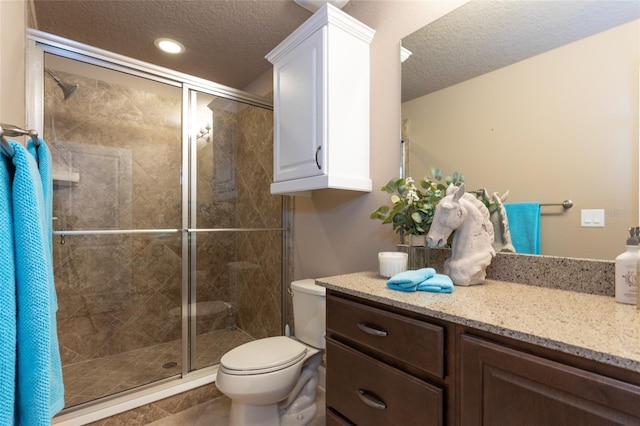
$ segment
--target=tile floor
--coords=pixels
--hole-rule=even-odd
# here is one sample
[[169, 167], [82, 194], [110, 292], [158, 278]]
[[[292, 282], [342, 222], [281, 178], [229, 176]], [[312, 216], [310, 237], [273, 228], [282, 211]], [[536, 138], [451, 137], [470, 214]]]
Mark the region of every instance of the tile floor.
[[[125, 352], [119, 354], [63, 366], [63, 377], [65, 388], [65, 395], [66, 407], [72, 406], [130, 389], [179, 374], [181, 369], [181, 342], [178, 340], [153, 346]], [[197, 369], [218, 363], [222, 355], [230, 349], [254, 339], [240, 329], [233, 330], [220, 330], [206, 334], [198, 335], [196, 342], [196, 354]]]
[[[210, 401], [206, 402], [157, 421], [146, 424], [150, 426], [228, 426], [229, 418], [230, 401], [228, 397], [223, 396]], [[326, 424], [325, 411], [325, 392], [319, 389], [316, 395], [317, 413], [309, 426], [323, 426]]]

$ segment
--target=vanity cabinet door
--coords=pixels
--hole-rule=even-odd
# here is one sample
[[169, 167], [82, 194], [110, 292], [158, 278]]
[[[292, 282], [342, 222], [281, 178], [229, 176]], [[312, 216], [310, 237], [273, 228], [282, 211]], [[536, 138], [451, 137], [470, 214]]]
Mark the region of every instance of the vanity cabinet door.
[[327, 388], [326, 399], [327, 407], [335, 410], [350, 421], [357, 425], [443, 425], [443, 393], [441, 389], [354, 350], [327, 337]]
[[568, 426], [640, 425], [640, 387], [513, 349], [472, 336], [463, 334], [461, 338], [460, 379], [460, 425], [465, 426], [477, 425], [492, 426], [514, 425], [525, 426], [531, 425]]

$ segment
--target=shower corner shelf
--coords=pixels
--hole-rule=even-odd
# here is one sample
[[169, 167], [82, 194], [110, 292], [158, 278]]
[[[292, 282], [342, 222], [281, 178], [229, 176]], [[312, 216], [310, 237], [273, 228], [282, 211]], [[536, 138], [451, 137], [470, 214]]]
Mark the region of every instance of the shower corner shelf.
[[55, 170], [53, 173], [53, 181], [55, 185], [65, 185], [63, 186], [73, 185], [78, 183], [80, 179], [80, 174], [77, 172]]

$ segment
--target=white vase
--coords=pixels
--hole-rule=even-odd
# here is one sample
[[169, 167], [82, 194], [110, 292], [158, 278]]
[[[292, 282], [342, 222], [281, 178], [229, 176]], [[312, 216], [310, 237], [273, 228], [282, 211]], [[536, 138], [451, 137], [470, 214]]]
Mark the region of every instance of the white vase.
[[422, 247], [426, 246], [426, 235], [416, 235], [410, 234], [409, 237], [408, 245], [413, 246], [422, 246]]

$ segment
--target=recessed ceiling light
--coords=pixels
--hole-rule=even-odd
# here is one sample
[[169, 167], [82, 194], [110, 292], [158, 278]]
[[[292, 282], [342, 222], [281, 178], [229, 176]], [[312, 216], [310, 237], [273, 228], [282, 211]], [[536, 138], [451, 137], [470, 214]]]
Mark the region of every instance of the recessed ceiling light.
[[184, 52], [185, 48], [182, 44], [174, 40], [166, 38], [159, 38], [154, 41], [154, 43], [159, 49], [172, 54], [176, 54]]

